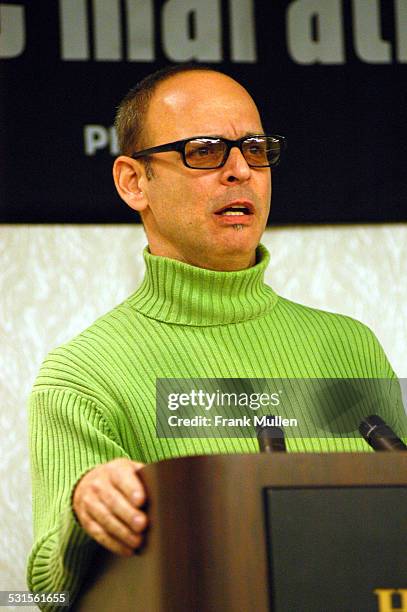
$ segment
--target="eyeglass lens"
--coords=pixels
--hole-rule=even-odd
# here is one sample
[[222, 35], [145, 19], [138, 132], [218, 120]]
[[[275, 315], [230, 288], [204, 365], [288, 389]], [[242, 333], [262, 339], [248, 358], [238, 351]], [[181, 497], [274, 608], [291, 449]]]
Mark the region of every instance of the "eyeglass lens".
[[[185, 157], [188, 165], [194, 168], [201, 168], [216, 167], [222, 165], [227, 148], [227, 144], [221, 140], [205, 138], [201, 138], [188, 141], [185, 146]], [[244, 140], [242, 144], [242, 151], [247, 163], [251, 166], [264, 167], [277, 164], [280, 157], [280, 144], [279, 140], [269, 137], [251, 137]]]

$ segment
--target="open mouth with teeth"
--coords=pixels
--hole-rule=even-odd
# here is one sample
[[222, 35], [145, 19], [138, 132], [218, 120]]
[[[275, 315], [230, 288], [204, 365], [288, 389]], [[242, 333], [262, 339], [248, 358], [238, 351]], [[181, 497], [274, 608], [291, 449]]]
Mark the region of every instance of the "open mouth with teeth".
[[253, 213], [249, 207], [242, 205], [230, 205], [232, 206], [227, 206], [216, 212], [215, 214], [221, 216], [237, 216], [252, 215]]

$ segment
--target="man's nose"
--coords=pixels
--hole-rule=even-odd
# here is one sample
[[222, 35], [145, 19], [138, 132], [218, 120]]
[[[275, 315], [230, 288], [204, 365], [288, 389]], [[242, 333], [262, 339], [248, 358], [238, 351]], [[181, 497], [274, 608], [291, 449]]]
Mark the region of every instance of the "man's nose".
[[243, 182], [249, 180], [251, 173], [251, 169], [248, 164], [239, 148], [237, 147], [232, 147], [225, 164], [222, 169], [222, 180], [228, 183], [235, 182]]

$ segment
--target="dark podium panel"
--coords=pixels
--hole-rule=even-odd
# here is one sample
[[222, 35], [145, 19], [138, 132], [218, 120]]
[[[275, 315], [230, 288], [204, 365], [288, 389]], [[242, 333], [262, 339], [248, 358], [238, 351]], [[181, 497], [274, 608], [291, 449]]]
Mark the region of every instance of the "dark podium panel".
[[148, 491], [150, 524], [144, 549], [132, 558], [121, 558], [101, 549], [76, 603], [75, 610], [85, 611], [184, 612], [350, 612], [379, 611], [375, 589], [407, 589], [407, 453], [367, 453], [289, 454], [280, 453], [257, 455], [217, 455], [174, 459], [147, 466], [140, 472]]
[[267, 503], [269, 543], [270, 579], [272, 610], [279, 612], [297, 610], [340, 612], [348, 611], [369, 612], [379, 609], [376, 604], [374, 590], [381, 587], [407, 587], [407, 487], [340, 487], [332, 488], [271, 489], [267, 491]]

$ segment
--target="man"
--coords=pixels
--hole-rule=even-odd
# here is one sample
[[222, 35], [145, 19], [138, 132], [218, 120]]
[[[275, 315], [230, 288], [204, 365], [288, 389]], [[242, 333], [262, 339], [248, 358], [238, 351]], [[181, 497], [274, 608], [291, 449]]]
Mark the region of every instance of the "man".
[[[262, 282], [269, 255], [259, 242], [266, 225], [270, 204], [272, 167], [278, 162], [284, 142], [280, 136], [266, 137], [255, 102], [241, 85], [224, 74], [205, 68], [180, 67], [152, 75], [128, 94], [119, 108], [116, 125], [123, 154], [114, 163], [114, 179], [119, 194], [128, 205], [141, 214], [149, 244], [145, 253], [146, 275], [140, 288], [131, 297], [65, 346], [53, 351], [43, 364], [31, 397], [31, 418], [35, 540], [28, 571], [30, 589], [38, 591], [69, 590], [73, 598], [98, 543], [116, 553], [129, 556], [140, 546], [148, 520], [142, 508], [147, 496], [136, 473], [143, 463], [184, 455], [209, 453], [256, 452], [258, 443], [251, 439], [158, 439], [155, 433], [155, 385], [157, 378], [320, 377], [394, 378], [394, 374], [375, 336], [365, 326], [349, 318], [304, 307], [281, 298]], [[308, 441], [290, 439], [290, 450], [366, 450], [363, 441], [329, 439]]]

